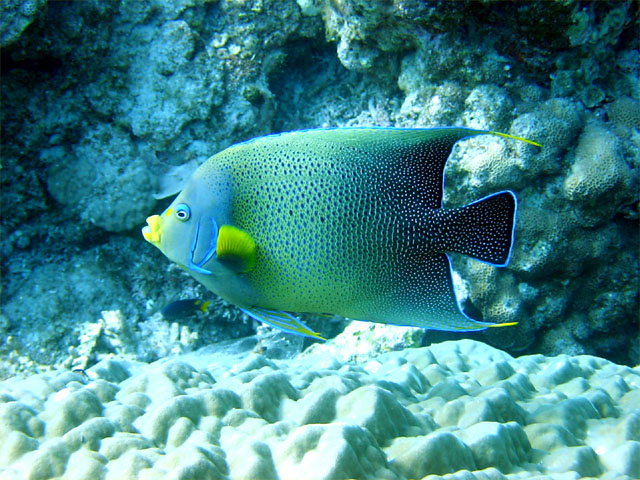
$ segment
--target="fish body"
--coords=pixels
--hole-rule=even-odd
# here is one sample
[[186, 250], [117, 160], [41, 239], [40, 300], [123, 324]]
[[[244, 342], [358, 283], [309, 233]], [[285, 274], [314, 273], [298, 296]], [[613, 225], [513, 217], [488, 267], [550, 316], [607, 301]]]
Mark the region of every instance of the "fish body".
[[496, 325], [471, 319], [459, 308], [453, 288], [448, 252], [458, 252], [498, 266], [508, 264], [513, 241], [517, 201], [512, 191], [500, 192], [460, 208], [442, 209], [444, 166], [455, 143], [463, 138], [489, 133], [510, 137], [504, 134], [461, 128], [446, 127], [430, 129], [360, 128], [309, 130], [262, 137], [230, 147], [208, 159], [195, 173], [185, 188], [163, 214], [150, 217], [142, 235], [160, 249], [167, 257], [181, 265], [209, 289], [261, 321], [298, 334], [319, 337], [289, 312], [305, 312], [341, 315], [353, 319], [447, 330], [477, 330]]
[[168, 320], [176, 320], [192, 316], [199, 311], [205, 314], [212, 301], [205, 301], [198, 299], [182, 299], [170, 303], [161, 309], [161, 313], [164, 318]]

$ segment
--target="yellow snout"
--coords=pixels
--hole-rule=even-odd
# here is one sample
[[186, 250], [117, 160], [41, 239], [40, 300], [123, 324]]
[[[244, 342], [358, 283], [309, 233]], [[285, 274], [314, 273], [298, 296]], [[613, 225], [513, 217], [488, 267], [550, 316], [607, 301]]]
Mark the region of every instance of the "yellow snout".
[[159, 215], [153, 215], [146, 219], [148, 225], [142, 228], [142, 234], [146, 241], [159, 247], [161, 236], [160, 228], [161, 226], [161, 220]]

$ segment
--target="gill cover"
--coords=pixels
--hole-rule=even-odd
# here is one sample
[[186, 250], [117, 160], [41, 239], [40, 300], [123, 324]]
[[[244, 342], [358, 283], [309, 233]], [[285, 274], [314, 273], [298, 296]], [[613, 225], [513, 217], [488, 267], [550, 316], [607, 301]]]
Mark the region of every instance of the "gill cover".
[[190, 249], [188, 260], [188, 268], [195, 272], [210, 275], [214, 272], [203, 267], [214, 258], [228, 268], [238, 273], [245, 273], [253, 270], [256, 265], [256, 246], [255, 242], [248, 233], [236, 227], [229, 225], [223, 225], [219, 228], [214, 218], [209, 216], [208, 221], [198, 220]]
[[[212, 275], [212, 272], [204, 268], [204, 265], [212, 259], [213, 259], [216, 254], [217, 241], [219, 237], [218, 232], [218, 225], [213, 217], [209, 217], [210, 223], [205, 224], [205, 227], [209, 228], [209, 236], [204, 233], [201, 234], [202, 219], [198, 220], [193, 237], [189, 253], [188, 262], [188, 268], [196, 272], [208, 275]], [[201, 250], [204, 244], [203, 241], [206, 238], [210, 239], [200, 261], [195, 261], [196, 250]]]

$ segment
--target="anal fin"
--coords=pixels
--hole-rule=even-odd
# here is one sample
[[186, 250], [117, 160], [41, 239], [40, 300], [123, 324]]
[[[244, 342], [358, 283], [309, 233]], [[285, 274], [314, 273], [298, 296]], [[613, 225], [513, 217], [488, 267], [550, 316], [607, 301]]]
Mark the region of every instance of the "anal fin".
[[376, 322], [398, 325], [418, 327], [435, 330], [450, 331], [477, 331], [492, 327], [512, 325], [514, 323], [504, 324], [498, 324], [476, 320], [468, 316], [459, 306], [454, 290], [449, 257], [445, 254], [436, 254], [420, 259], [405, 259], [401, 276], [394, 283], [394, 290], [384, 297], [376, 300], [376, 304], [371, 304], [367, 307], [372, 314], [372, 320]]

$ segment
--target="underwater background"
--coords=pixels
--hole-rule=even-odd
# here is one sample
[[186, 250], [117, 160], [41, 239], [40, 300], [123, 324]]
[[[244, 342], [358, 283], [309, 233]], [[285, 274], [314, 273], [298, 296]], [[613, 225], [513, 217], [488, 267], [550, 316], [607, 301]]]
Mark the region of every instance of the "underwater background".
[[[11, 438], [0, 449], [0, 477], [35, 478], [164, 478], [354, 478], [419, 478], [450, 474], [457, 478], [553, 478], [553, 473], [608, 478], [640, 478], [640, 371], [639, 311], [640, 24], [638, 1], [566, 1], [528, 2], [383, 0], [87, 0], [83, 1], [1, 0], [0, 5], [1, 88], [0, 363], [0, 438]], [[461, 256], [452, 255], [457, 294], [468, 314], [487, 321], [518, 322], [517, 326], [466, 335], [303, 316], [306, 323], [331, 341], [323, 345], [265, 328], [217, 298], [141, 238], [145, 217], [164, 209], [198, 166], [221, 149], [257, 136], [300, 129], [351, 126], [433, 127], [447, 125], [502, 131], [541, 143], [541, 150], [487, 135], [458, 143], [447, 165], [443, 205], [451, 209], [503, 189], [515, 191], [519, 204], [511, 264], [501, 269]], [[160, 311], [180, 298], [212, 303], [165, 316]], [[452, 458], [425, 459], [436, 444]], [[324, 446], [318, 465], [301, 454]], [[208, 453], [191, 454], [205, 444], [218, 445]], [[361, 463], [356, 466], [344, 454], [350, 447]], [[473, 472], [474, 477], [454, 476], [459, 470]], [[378, 423], [389, 415], [399, 423]]]
[[[306, 128], [344, 126], [464, 126], [508, 132], [543, 143], [542, 152], [496, 138], [478, 138], [458, 145], [446, 168], [445, 207], [460, 206], [501, 189], [512, 189], [519, 198], [516, 240], [511, 263], [503, 270], [456, 255], [453, 266], [460, 275], [458, 296], [472, 316], [498, 322], [519, 322], [517, 327], [472, 336], [512, 353], [593, 354], [632, 366], [640, 362], [638, 315], [638, 164], [639, 160], [638, 10], [635, 2], [470, 2], [246, 1], [50, 2], [33, 0], [2, 2], [2, 222], [1, 226], [2, 312], [0, 319], [0, 371], [3, 377], [22, 371], [32, 372], [48, 365], [89, 365], [103, 353], [118, 352], [146, 361], [254, 332], [253, 324], [236, 309], [223, 304], [142, 240], [140, 229], [147, 216], [164, 208], [198, 164], [230, 145], [259, 135]], [[215, 301], [207, 314], [167, 321], [156, 312], [180, 297]], [[412, 336], [412, 345], [461, 336], [427, 331]], [[312, 327], [334, 336], [343, 326], [310, 320]], [[106, 321], [101, 311], [121, 311], [121, 321]]]

